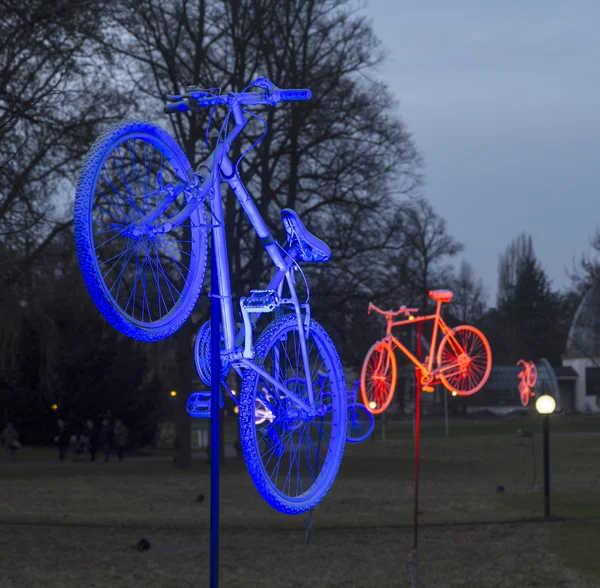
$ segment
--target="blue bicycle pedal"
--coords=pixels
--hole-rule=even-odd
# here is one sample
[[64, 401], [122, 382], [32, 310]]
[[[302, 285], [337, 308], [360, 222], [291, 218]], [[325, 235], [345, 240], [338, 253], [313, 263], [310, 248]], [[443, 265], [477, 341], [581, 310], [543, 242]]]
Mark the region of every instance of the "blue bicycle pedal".
[[[195, 418], [210, 418], [211, 414], [211, 391], [205, 391], [203, 392], [195, 392], [190, 395], [186, 405], [186, 410], [191, 417]], [[224, 407], [223, 395], [220, 393], [220, 408]]]

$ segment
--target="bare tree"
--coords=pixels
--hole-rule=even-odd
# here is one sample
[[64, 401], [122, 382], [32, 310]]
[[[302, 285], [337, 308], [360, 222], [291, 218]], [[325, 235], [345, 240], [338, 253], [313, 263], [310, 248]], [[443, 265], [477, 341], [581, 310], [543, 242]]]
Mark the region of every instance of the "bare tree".
[[98, 122], [121, 114], [111, 99], [110, 86], [104, 84], [105, 69], [98, 68], [100, 57], [93, 55], [85, 33], [97, 25], [103, 3], [68, 0], [19, 2], [15, 0], [0, 0], [0, 166], [0, 301], [4, 310], [0, 319], [0, 379], [9, 382], [20, 360], [18, 356], [24, 321], [44, 331], [39, 356], [51, 374], [56, 355], [53, 347], [52, 322], [33, 301], [33, 293], [40, 278], [36, 273], [36, 263], [47, 249], [71, 224], [65, 205], [81, 157], [88, 145]]
[[430, 203], [422, 197], [406, 203], [401, 207], [402, 237], [400, 251], [396, 258], [395, 269], [398, 283], [405, 285], [406, 293], [410, 298], [407, 303], [419, 304], [424, 310], [429, 304], [428, 291], [437, 287], [450, 287], [452, 278], [452, 268], [446, 264], [452, 257], [463, 251], [463, 245], [458, 242], [447, 232], [446, 221], [437, 214]]
[[[385, 87], [365, 77], [383, 57], [377, 40], [365, 18], [355, 13], [347, 0], [328, 0], [320, 3], [295, 0], [278, 3], [256, 0], [237, 2], [218, 1], [144, 0], [132, 11], [126, 1], [113, 8], [110, 27], [94, 37], [104, 49], [118, 55], [124, 73], [146, 98], [145, 108], [160, 108], [165, 93], [177, 92], [190, 83], [236, 90], [260, 75], [266, 75], [281, 87], [310, 87], [314, 95], [310, 102], [284, 105], [259, 112], [270, 129], [261, 144], [241, 162], [240, 169], [258, 207], [274, 234], [281, 237], [280, 209], [288, 206], [297, 210], [309, 228], [330, 244], [335, 255], [326, 268], [309, 268], [318, 309], [332, 310], [328, 328], [343, 328], [337, 319], [358, 295], [365, 307], [377, 267], [383, 272], [387, 264], [380, 252], [394, 243], [395, 210], [402, 195], [413, 193], [418, 184], [420, 159], [411, 138], [397, 116], [395, 103]], [[251, 230], [235, 198], [228, 197], [224, 207], [235, 296], [246, 293], [249, 286], [267, 279], [269, 266], [260, 241]], [[171, 117], [173, 131], [194, 163], [205, 157], [204, 132], [208, 111]], [[255, 119], [248, 125], [242, 149], [261, 136], [265, 128]]]
[[451, 287], [454, 293], [454, 297], [452, 305], [452, 312], [454, 316], [464, 323], [472, 324], [483, 315], [486, 305], [486, 294], [481, 278], [477, 278], [471, 264], [464, 259], [460, 265], [458, 274], [452, 281]]
[[524, 264], [535, 260], [535, 254], [533, 249], [532, 236], [522, 233], [512, 241], [507, 247], [504, 253], [500, 255], [498, 270], [498, 281], [497, 306], [501, 307], [506, 301], [512, 297], [516, 286], [519, 275], [522, 270]]
[[567, 274], [571, 280], [571, 286], [573, 293], [580, 297], [593, 286], [600, 283], [600, 230], [596, 229], [590, 240], [591, 252], [582, 254], [579, 260], [574, 260], [572, 269], [567, 271]]
[[[384, 56], [369, 23], [348, 0], [289, 0], [274, 3], [269, 0], [140, 0], [125, 0], [107, 7], [105, 24], [89, 36], [101, 50], [115, 57], [113, 76], [137, 91], [137, 103], [131, 103], [130, 114], [161, 112], [165, 93], [177, 93], [190, 84], [241, 91], [252, 79], [265, 75], [282, 88], [311, 88], [312, 100], [257, 111], [270, 130], [262, 142], [240, 162], [239, 168], [257, 206], [274, 235], [281, 238], [283, 233], [279, 213], [283, 207], [295, 208], [309, 228], [327, 242], [335, 254], [326, 267], [306, 268], [312, 287], [315, 315], [333, 334], [343, 353], [353, 347], [345, 336], [352, 305], [359, 302], [363, 313], [378, 272], [382, 276], [387, 264], [382, 252], [394, 242], [395, 211], [403, 195], [412, 194], [418, 185], [420, 160], [411, 137], [399, 119], [395, 102], [385, 86], [372, 80], [373, 69]], [[256, 237], [235, 198], [228, 196], [225, 201], [225, 219], [234, 297], [267, 280], [271, 270], [260, 240]], [[193, 165], [206, 158], [205, 131], [209, 110], [172, 116], [168, 123]], [[235, 159], [264, 133], [263, 123], [254, 117], [230, 155]], [[176, 362], [191, 361], [185, 341]], [[224, 113], [217, 112], [213, 123], [217, 129]]]

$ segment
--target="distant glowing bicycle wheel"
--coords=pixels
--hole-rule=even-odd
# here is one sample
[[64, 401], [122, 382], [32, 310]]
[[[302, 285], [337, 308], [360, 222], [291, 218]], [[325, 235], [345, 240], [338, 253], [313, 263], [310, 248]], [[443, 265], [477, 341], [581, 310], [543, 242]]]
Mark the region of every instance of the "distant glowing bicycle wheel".
[[379, 341], [372, 346], [367, 355], [363, 364], [361, 375], [361, 396], [365, 407], [373, 414], [380, 414], [384, 412], [391, 402], [395, 391], [397, 376], [396, 358], [390, 345], [384, 341]]
[[372, 432], [374, 428], [374, 417], [364, 405], [360, 404], [352, 404], [348, 406], [347, 415], [347, 433], [346, 440], [349, 442], [360, 442], [366, 439]]
[[475, 393], [481, 389], [487, 380], [491, 371], [492, 359], [490, 345], [482, 332], [472, 326], [462, 325], [447, 333], [440, 343], [437, 359], [440, 379], [446, 388], [460, 396], [467, 396]]
[[537, 381], [537, 370], [535, 364], [532, 362], [530, 362], [529, 367], [526, 371], [526, 383], [529, 388], [533, 388]]

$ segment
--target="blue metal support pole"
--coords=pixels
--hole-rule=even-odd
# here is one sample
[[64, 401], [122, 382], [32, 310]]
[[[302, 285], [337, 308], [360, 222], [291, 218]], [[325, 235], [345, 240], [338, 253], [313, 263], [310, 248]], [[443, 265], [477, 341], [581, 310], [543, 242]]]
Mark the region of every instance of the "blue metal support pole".
[[210, 546], [210, 588], [218, 588], [219, 552], [219, 495], [220, 441], [220, 378], [221, 370], [220, 347], [220, 323], [221, 313], [214, 236], [213, 230], [211, 248], [211, 414], [211, 432], [210, 451], [211, 465], [210, 524], [211, 531]]

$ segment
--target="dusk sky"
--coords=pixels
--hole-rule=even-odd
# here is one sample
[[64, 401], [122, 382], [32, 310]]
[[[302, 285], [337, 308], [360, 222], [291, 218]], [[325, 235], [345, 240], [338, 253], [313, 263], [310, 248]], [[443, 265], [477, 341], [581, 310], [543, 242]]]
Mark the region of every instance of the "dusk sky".
[[447, 221], [450, 233], [465, 245], [464, 258], [470, 261], [488, 289], [490, 305], [495, 304], [498, 257], [512, 239], [524, 230], [532, 235], [536, 253], [555, 288], [564, 288], [569, 283], [565, 270], [571, 267], [573, 258], [589, 250], [589, 238], [599, 224], [600, 195], [600, 3], [596, 0], [507, 0], [493, 2], [472, 0], [410, 2], [403, 0], [369, 0], [364, 10], [387, 51], [389, 59], [377, 76], [387, 82], [400, 103], [400, 113], [425, 160], [426, 185], [423, 193]]

